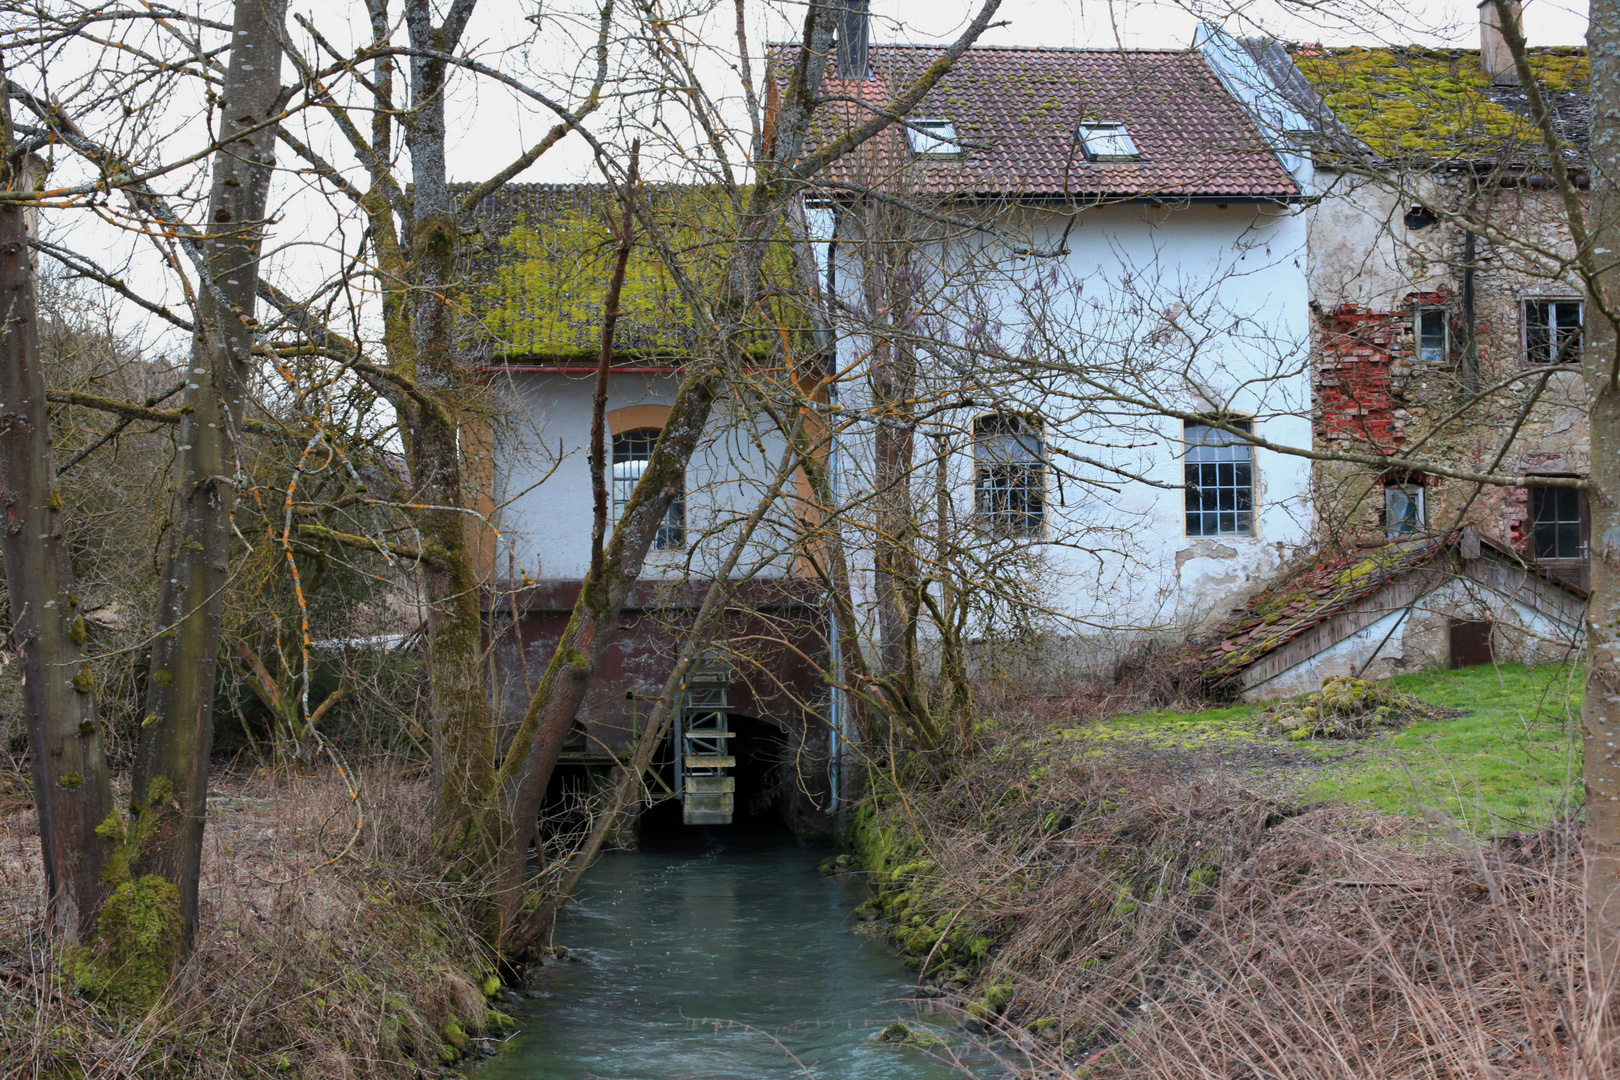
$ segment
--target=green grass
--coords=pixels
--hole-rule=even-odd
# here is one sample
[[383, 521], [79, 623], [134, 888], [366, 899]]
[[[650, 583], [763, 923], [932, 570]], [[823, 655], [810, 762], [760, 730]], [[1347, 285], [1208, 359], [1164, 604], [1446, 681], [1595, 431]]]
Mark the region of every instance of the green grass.
[[1410, 814], [1479, 835], [1537, 827], [1555, 818], [1578, 794], [1581, 756], [1578, 721], [1582, 676], [1579, 667], [1502, 665], [1399, 676], [1394, 685], [1430, 703], [1462, 711], [1459, 718], [1420, 723], [1362, 740], [1326, 740], [1300, 744], [1262, 733], [1257, 716], [1264, 705], [1247, 705], [1183, 713], [1159, 712], [1113, 719], [1084, 728], [1094, 754], [1126, 746], [1161, 752], [1210, 751], [1229, 763], [1235, 771], [1267, 774], [1272, 786], [1311, 801], [1361, 804], [1383, 812]]

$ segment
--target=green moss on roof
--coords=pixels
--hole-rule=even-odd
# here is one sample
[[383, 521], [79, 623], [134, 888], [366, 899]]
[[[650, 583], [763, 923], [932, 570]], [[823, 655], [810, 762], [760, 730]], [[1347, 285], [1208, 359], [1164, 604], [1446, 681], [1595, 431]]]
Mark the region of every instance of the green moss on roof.
[[[479, 334], [494, 356], [558, 360], [595, 358], [599, 352], [606, 294], [617, 251], [609, 214], [616, 221], [622, 210], [601, 191], [537, 212], [522, 213], [479, 260], [474, 277], [472, 306]], [[638, 241], [628, 260], [615, 335], [615, 356], [625, 359], [686, 358], [703, 349], [705, 335], [695, 325], [673, 275], [637, 227]], [[734, 245], [733, 213], [723, 193], [695, 188], [651, 192], [649, 206], [662, 234], [701, 293], [713, 294]], [[784, 274], [789, 263], [785, 245], [774, 245], [766, 260], [766, 275]], [[785, 301], [761, 313], [774, 329], [790, 322]]]
[[1424, 562], [1444, 548], [1439, 540], [1430, 538], [1359, 550], [1287, 577], [1249, 602], [1236, 618], [1218, 631], [1219, 640], [1205, 653], [1201, 665], [1203, 678], [1210, 685], [1217, 685], [1236, 675], [1249, 665], [1383, 585], [1396, 576]]
[[[1489, 81], [1480, 68], [1479, 53], [1467, 50], [1382, 49], [1351, 48], [1327, 50], [1302, 50], [1294, 56], [1298, 66], [1341, 123], [1376, 151], [1387, 156], [1426, 154], [1441, 156], [1482, 154], [1539, 146], [1539, 136], [1528, 118], [1489, 99]], [[1541, 86], [1552, 91], [1585, 90], [1591, 72], [1584, 48], [1533, 49], [1529, 62]]]

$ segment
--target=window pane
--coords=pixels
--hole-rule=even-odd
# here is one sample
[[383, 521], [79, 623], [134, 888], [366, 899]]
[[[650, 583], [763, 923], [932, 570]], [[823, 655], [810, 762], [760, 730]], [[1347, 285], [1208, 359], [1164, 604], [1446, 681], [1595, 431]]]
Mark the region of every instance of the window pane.
[[[1252, 534], [1253, 482], [1252, 447], [1236, 434], [1204, 424], [1186, 423], [1183, 435], [1186, 446], [1184, 464], [1186, 527], [1188, 536], [1247, 535]], [[1246, 432], [1253, 429], [1248, 421], [1233, 421], [1232, 426]]]
[[1542, 364], [1556, 362], [1580, 363], [1581, 359], [1583, 315], [1583, 302], [1576, 300], [1555, 301], [1527, 301], [1525, 306], [1526, 318], [1526, 360], [1532, 363]]
[[[638, 429], [613, 436], [611, 476], [614, 519], [620, 518], [648, 464], [659, 434], [656, 429]], [[682, 485], [654, 536], [653, 545], [654, 550], [681, 549], [685, 543], [684, 485]]]
[[1431, 309], [1419, 311], [1418, 354], [1420, 360], [1435, 363], [1444, 363], [1448, 360], [1446, 315], [1444, 311]]
[[1033, 537], [1041, 534], [1045, 516], [1044, 487], [1045, 472], [1044, 449], [1038, 420], [1014, 414], [992, 414], [975, 420], [975, 511], [982, 523], [1005, 535]]
[[1531, 555], [1539, 559], [1572, 558], [1585, 557], [1582, 549], [1582, 493], [1576, 489], [1562, 488], [1532, 488], [1530, 492], [1531, 514]]

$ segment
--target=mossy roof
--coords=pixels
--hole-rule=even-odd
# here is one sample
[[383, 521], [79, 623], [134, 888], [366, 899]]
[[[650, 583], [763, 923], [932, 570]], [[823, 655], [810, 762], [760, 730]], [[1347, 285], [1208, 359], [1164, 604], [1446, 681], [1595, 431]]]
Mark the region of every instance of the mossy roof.
[[[598, 356], [606, 295], [616, 255], [615, 228], [624, 211], [611, 190], [602, 185], [510, 184], [478, 205], [473, 214], [473, 240], [463, 260], [470, 331], [464, 335], [463, 354], [474, 362], [594, 360]], [[621, 297], [614, 352], [617, 359], [678, 363], [704, 348], [704, 340], [666, 264], [656, 254], [643, 238], [631, 251]], [[639, 195], [700, 291], [713, 289], [733, 248], [735, 215], [730, 197], [717, 187], [647, 186]], [[783, 268], [786, 250], [767, 256], [767, 270]], [[784, 311], [765, 313], [780, 320]]]
[[1356, 549], [1288, 575], [1250, 601], [1213, 633], [1210, 641], [1193, 652], [1205, 684], [1216, 689], [1236, 679], [1245, 668], [1407, 572], [1431, 560], [1445, 548], [1447, 538], [1435, 536]]
[[[1292, 50], [1295, 63], [1343, 129], [1386, 158], [1483, 159], [1531, 162], [1545, 156], [1542, 140], [1531, 120], [1526, 92], [1518, 86], [1492, 86], [1481, 67], [1478, 50], [1437, 50], [1414, 48], [1325, 48], [1300, 46]], [[1590, 121], [1589, 64], [1584, 47], [1533, 48], [1529, 59], [1571, 159], [1583, 160]]]

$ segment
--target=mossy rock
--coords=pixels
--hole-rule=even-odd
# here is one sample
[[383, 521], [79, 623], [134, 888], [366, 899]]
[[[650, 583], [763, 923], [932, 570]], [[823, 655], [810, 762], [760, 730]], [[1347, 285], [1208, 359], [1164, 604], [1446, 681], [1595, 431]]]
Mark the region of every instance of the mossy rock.
[[1323, 680], [1318, 691], [1274, 705], [1260, 715], [1263, 730], [1292, 740], [1364, 738], [1380, 729], [1400, 728], [1409, 723], [1452, 718], [1460, 714], [1453, 710], [1432, 706], [1413, 696], [1399, 692], [1391, 684], [1346, 676], [1331, 676]]
[[896, 1021], [883, 1029], [870, 1040], [874, 1043], [890, 1043], [923, 1047], [933, 1047], [946, 1045], [946, 1040], [940, 1036], [926, 1030], [913, 1028], [902, 1022]]

